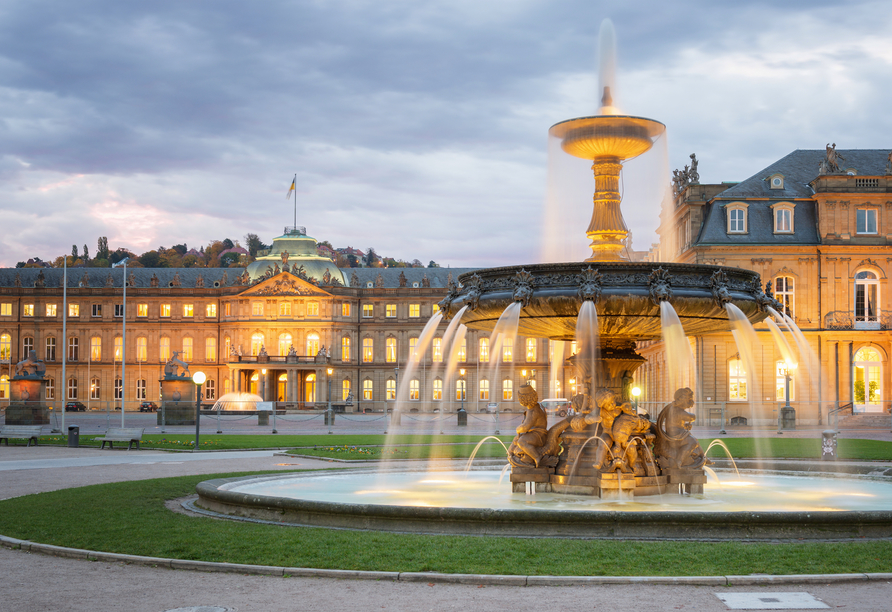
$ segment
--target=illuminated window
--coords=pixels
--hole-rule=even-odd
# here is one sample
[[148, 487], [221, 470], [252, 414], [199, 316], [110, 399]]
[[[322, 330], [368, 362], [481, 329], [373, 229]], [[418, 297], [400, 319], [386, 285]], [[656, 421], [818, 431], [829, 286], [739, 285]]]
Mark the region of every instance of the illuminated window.
[[161, 337], [159, 345], [159, 360], [165, 363], [170, 360], [171, 356], [171, 350], [170, 339], [166, 337]]
[[34, 315], [34, 305], [32, 304], [24, 304], [23, 307], [23, 316], [26, 317], [33, 317]]
[[183, 307], [183, 317], [186, 318], [190, 318], [194, 316], [194, 311], [193, 304], [184, 304]]
[[188, 363], [191, 363], [193, 359], [193, 339], [188, 337], [184, 337], [182, 341], [182, 360]]
[[45, 307], [46, 316], [49, 317], [53, 317], [57, 316], [57, 308], [56, 304], [46, 304]]
[[409, 387], [409, 400], [414, 401], [418, 401], [420, 398], [420, 384], [418, 379], [411, 379]]
[[319, 316], [320, 311], [318, 302], [307, 302], [307, 316]]
[[386, 339], [386, 343], [385, 350], [386, 348], [385, 358], [386, 362], [391, 363], [395, 363], [397, 360], [397, 343], [396, 339], [391, 337]]
[[409, 337], [409, 351], [410, 357], [414, 358], [414, 362], [419, 362], [422, 356], [416, 352], [417, 347], [418, 343], [418, 337]]
[[775, 279], [774, 288], [774, 297], [783, 304], [783, 308], [782, 312], [793, 317], [794, 295], [794, 278], [786, 276], [782, 276]]
[[288, 354], [293, 343], [293, 338], [291, 334], [287, 333], [283, 333], [278, 336], [278, 356], [285, 356]]
[[370, 378], [363, 381], [363, 399], [368, 400], [372, 400], [373, 396], [373, 382]]
[[388, 378], [386, 381], [386, 400], [396, 400], [396, 381], [392, 378]]
[[136, 379], [136, 400], [145, 400], [147, 387], [145, 379]]
[[432, 316], [440, 311], [440, 309], [439, 305], [435, 303], [436, 304], [432, 304]]
[[570, 394], [571, 398], [577, 395], [577, 386], [576, 379], [571, 377], [568, 381], [568, 387]]
[[318, 333], [308, 333], [306, 340], [306, 355], [310, 356], [314, 356], [318, 354], [320, 349], [320, 339]]
[[206, 306], [206, 317], [213, 318], [217, 318], [217, 305], [214, 303], [207, 303]]
[[137, 306], [137, 317], [148, 317], [148, 304], [144, 303], [138, 303]]
[[207, 379], [204, 387], [206, 400], [216, 400], [216, 385], [214, 379]]
[[160, 309], [160, 317], [165, 318], [171, 318], [171, 304], [161, 304]]
[[461, 340], [458, 344], [458, 347], [456, 353], [456, 357], [458, 362], [467, 362], [467, 339], [463, 336]]
[[342, 313], [342, 317], [349, 317], [351, 314], [351, 304], [348, 302], [343, 302], [341, 306]]
[[466, 399], [466, 381], [460, 379], [456, 381], [456, 394], [455, 399], [458, 401], [462, 401]]
[[513, 401], [513, 380], [506, 378], [503, 382], [502, 388], [503, 394], [503, 401]]
[[[231, 340], [229, 336], [224, 336], [224, 360], [228, 358], [231, 353]], [[228, 392], [227, 390], [223, 393]], [[228, 384], [228, 378], [227, 381]]]
[[570, 342], [570, 355], [572, 356], [577, 354], [578, 350], [577, 342], [575, 340]]
[[[786, 390], [785, 386], [786, 382], [785, 377], [786, 363], [783, 359], [776, 362], [776, 400], [781, 401], [785, 401], [786, 397]], [[790, 382], [790, 399], [794, 401], [794, 380], [791, 375]]]
[[373, 338], [364, 338], [362, 342], [363, 350], [363, 362], [368, 363], [373, 362]]
[[387, 304], [385, 307], [385, 316], [388, 318], [393, 318], [397, 316], [396, 308], [396, 304]]
[[56, 339], [52, 337], [47, 337], [45, 343], [45, 361], [55, 361], [56, 353]]
[[537, 356], [537, 342], [535, 338], [527, 338], [526, 341], [526, 362], [536, 362]]
[[143, 362], [147, 361], [147, 337], [138, 337], [136, 344], [136, 357], [138, 362]]
[[731, 359], [729, 362], [729, 400], [734, 401], [747, 401], [747, 387], [746, 372], [742, 360], [738, 359]]
[[97, 400], [101, 399], [100, 388], [100, 380], [97, 376], [91, 380], [90, 391], [90, 400]]
[[479, 399], [482, 401], [488, 401], [490, 398], [490, 387], [489, 380], [484, 378], [479, 381]]
[[252, 316], [263, 316], [264, 310], [264, 306], [263, 302], [258, 302], [254, 301], [256, 302], [252, 302]]
[[0, 316], [12, 316], [12, 303], [0, 303]]
[[50, 400], [55, 400], [55, 383], [53, 378], [47, 376], [45, 384], [45, 399]]
[[11, 335], [3, 333], [5, 334], [0, 334], [0, 361], [7, 362], [11, 361]]
[[68, 316], [71, 317], [79, 317], [79, 304], [68, 304]]
[[90, 338], [90, 361], [101, 361], [102, 352], [101, 347], [101, 337], [95, 336]]
[[206, 339], [205, 354], [205, 362], [216, 362], [217, 358], [217, 342], [216, 338], [210, 337]]
[[251, 338], [251, 355], [255, 356], [259, 355], [261, 349], [264, 345], [264, 335], [260, 333], [254, 333]]
[[868, 346], [858, 350], [854, 357], [853, 367], [854, 371], [853, 392], [855, 408], [856, 412], [879, 412], [883, 411], [882, 402], [882, 355], [876, 348]]
[[433, 338], [432, 343], [432, 362], [443, 362], [442, 343], [442, 338]]
[[76, 378], [70, 378], [67, 382], [67, 400], [76, 400], [78, 397], [78, 382]]
[[351, 357], [351, 338], [348, 336], [343, 336], [341, 340], [341, 360], [345, 362], [350, 361]]
[[503, 338], [502, 343], [502, 362], [513, 362], [513, 352], [514, 342], [512, 338]]
[[279, 316], [287, 316], [285, 317], [291, 316], [291, 311], [292, 303], [289, 301], [283, 301], [279, 303]]
[[344, 379], [342, 382], [342, 401], [346, 401], [350, 398], [351, 390], [351, 381], [348, 379]]
[[123, 338], [120, 336], [116, 336], [114, 342], [114, 359], [116, 362], [120, 362], [122, 358], [123, 352]]
[[[224, 304], [224, 315], [228, 317], [229, 316], [231, 316], [231, 304], [228, 302]], [[228, 383], [228, 378], [227, 381]]]
[[311, 373], [306, 376], [305, 383], [305, 392], [306, 402], [311, 402], [311, 403], [316, 401], [316, 375], [313, 373]]
[[443, 382], [440, 378], [436, 378], [433, 382], [433, 388], [432, 399], [435, 401], [439, 401], [443, 399]]
[[8, 375], [4, 374], [0, 376], [0, 399], [10, 399], [10, 386], [9, 379]]
[[489, 338], [480, 338], [479, 343], [479, 362], [489, 362]]
[[363, 314], [363, 318], [373, 318], [373, 304], [363, 304], [362, 310]]
[[409, 318], [416, 318], [420, 317], [420, 304], [409, 304]]
[[75, 337], [68, 338], [67, 354], [66, 359], [71, 362], [76, 362], [79, 358], [79, 339]]

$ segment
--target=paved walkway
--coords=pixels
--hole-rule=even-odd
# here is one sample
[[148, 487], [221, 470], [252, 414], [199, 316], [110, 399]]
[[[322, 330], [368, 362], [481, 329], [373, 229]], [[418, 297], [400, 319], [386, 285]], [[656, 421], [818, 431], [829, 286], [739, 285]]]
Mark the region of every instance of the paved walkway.
[[[643, 606], [650, 610], [716, 611], [729, 609], [716, 596], [751, 591], [766, 599], [779, 599], [782, 593], [807, 592], [834, 608], [864, 611], [887, 611], [892, 597], [892, 581], [881, 580], [832, 583], [803, 579], [801, 583], [738, 587], [659, 584], [593, 585], [564, 587], [479, 585], [471, 578], [467, 584], [377, 581], [324, 578], [294, 578], [197, 572], [140, 566], [114, 562], [92, 562], [0, 549], [0, 571], [3, 577], [0, 598], [2, 610], [28, 611], [87, 611], [116, 609], [155, 612], [191, 606], [222, 606], [245, 612], [381, 610], [542, 610], [626, 610]], [[97, 450], [84, 448], [0, 446], [0, 498], [98, 483], [242, 470], [287, 470], [342, 465], [319, 460], [286, 458], [269, 451], [189, 453], [167, 453], [155, 451]]]

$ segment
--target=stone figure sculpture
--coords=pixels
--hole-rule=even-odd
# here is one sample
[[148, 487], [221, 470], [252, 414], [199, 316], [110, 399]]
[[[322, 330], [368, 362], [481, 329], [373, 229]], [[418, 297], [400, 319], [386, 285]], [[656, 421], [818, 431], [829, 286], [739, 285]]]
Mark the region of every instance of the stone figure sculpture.
[[401, 271], [399, 277], [399, 287], [406, 287], [407, 285], [407, 278], [405, 275], [403, 271]]
[[888, 161], [885, 170], [885, 174], [888, 175], [892, 175], [892, 152], [890, 152], [888, 156]]
[[84, 288], [90, 287], [89, 274], [85, 270], [84, 274], [80, 280], [78, 284], [79, 287]]
[[[631, 444], [633, 437], [640, 436], [647, 445], [647, 437], [652, 424], [646, 419], [639, 417], [629, 402], [618, 402], [616, 393], [607, 389], [600, 389], [594, 394], [604, 440], [610, 443], [610, 448], [602, 444], [595, 465], [596, 469], [606, 468], [606, 471], [645, 472], [639, 460], [639, 454], [636, 448], [637, 444]], [[605, 463], [609, 454], [610, 464]], [[654, 439], [651, 433], [650, 440]]]
[[527, 384], [519, 388], [518, 394], [520, 403], [526, 410], [523, 421], [516, 429], [517, 434], [509, 448], [508, 455], [509, 462], [516, 467], [553, 467], [558, 461], [558, 454], [560, 450], [560, 435], [569, 425], [569, 421], [564, 420], [555, 425], [551, 429], [547, 429], [547, 414], [538, 402], [538, 396], [536, 391], [531, 385]]
[[164, 374], [166, 378], [187, 378], [191, 376], [189, 370], [189, 365], [185, 362], [179, 359], [179, 351], [174, 351], [171, 357], [164, 367]]
[[656, 426], [656, 439], [654, 449], [654, 453], [662, 469], [695, 469], [702, 468], [708, 461], [699, 443], [691, 434], [692, 424], [696, 417], [687, 410], [694, 406], [694, 394], [690, 388], [681, 388], [676, 391], [674, 401], [666, 405], [659, 415]]
[[825, 158], [821, 163], [819, 169], [819, 174], [830, 174], [843, 172], [839, 162], [846, 162], [845, 158], [840, 153], [836, 151], [836, 143], [827, 143], [825, 153]]
[[37, 354], [35, 350], [30, 350], [27, 359], [21, 361], [16, 364], [14, 378], [22, 378], [26, 377], [37, 378], [41, 378], [45, 375], [46, 367], [44, 361], [37, 358]]
[[45, 287], [45, 277], [43, 271], [44, 270], [40, 270], [37, 276], [34, 287], [35, 286], [37, 288], [41, 288]]

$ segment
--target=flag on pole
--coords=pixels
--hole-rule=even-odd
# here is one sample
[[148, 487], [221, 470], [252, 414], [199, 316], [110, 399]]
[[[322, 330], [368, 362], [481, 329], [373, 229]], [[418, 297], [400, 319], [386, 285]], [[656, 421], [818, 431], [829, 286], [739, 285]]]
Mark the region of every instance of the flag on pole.
[[286, 198], [286, 199], [290, 198], [291, 195], [294, 190], [295, 192], [296, 186], [296, 176], [295, 176], [287, 193]]

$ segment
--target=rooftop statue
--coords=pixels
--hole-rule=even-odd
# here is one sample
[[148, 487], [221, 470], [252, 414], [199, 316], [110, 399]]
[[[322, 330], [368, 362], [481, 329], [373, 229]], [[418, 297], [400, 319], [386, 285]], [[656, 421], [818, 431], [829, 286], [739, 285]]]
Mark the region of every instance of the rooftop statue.
[[819, 174], [829, 174], [840, 173], [844, 170], [841, 169], [840, 162], [846, 162], [845, 158], [839, 153], [836, 150], [836, 143], [831, 144], [829, 142], [826, 146], [825, 155], [825, 159], [820, 163]]
[[43, 378], [46, 371], [46, 366], [43, 360], [37, 359], [37, 354], [35, 350], [30, 350], [28, 356], [25, 360], [21, 361], [16, 364], [14, 378]]

